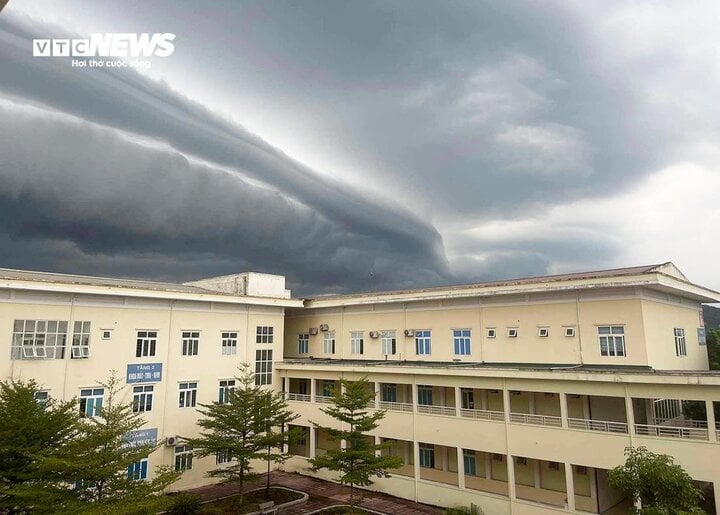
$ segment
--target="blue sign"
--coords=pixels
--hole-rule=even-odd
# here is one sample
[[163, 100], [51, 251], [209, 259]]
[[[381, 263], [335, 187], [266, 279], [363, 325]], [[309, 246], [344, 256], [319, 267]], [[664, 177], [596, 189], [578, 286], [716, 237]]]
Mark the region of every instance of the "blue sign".
[[149, 428], [147, 429], [133, 430], [125, 433], [124, 438], [126, 445], [133, 446], [149, 444], [154, 445], [157, 443], [158, 428]]
[[159, 382], [162, 380], [162, 363], [143, 363], [141, 364], [128, 364], [127, 369], [126, 384], [136, 383]]

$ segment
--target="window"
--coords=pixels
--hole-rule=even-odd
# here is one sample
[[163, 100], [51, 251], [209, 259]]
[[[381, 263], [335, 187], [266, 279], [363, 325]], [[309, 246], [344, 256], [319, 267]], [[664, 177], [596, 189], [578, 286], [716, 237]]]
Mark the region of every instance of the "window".
[[15, 320], [13, 328], [12, 359], [63, 359], [67, 338], [68, 322], [64, 321], [38, 320]]
[[461, 405], [462, 409], [475, 409], [474, 398], [474, 393], [473, 389], [461, 388]]
[[586, 475], [588, 474], [588, 470], [586, 466], [576, 466], [576, 473], [579, 475]]
[[381, 388], [381, 398], [382, 402], [397, 402], [397, 385], [393, 384], [383, 384]]
[[272, 384], [272, 360], [273, 350], [256, 350], [255, 382], [256, 385], [267, 385]]
[[545, 327], [542, 327], [538, 328], [538, 336], [541, 337], [548, 337], [549, 335], [549, 328]]
[[518, 328], [514, 327], [508, 327], [507, 330], [507, 336], [511, 338], [515, 338], [518, 337]]
[[88, 358], [90, 355], [90, 335], [91, 323], [88, 321], [75, 321], [72, 339], [71, 354], [71, 359], [77, 359]]
[[431, 330], [419, 330], [415, 331], [415, 335], [416, 355], [431, 355]]
[[420, 443], [419, 446], [419, 461], [420, 467], [429, 468], [435, 468], [435, 452], [434, 445], [430, 444]]
[[148, 460], [149, 459], [145, 458], [128, 466], [128, 479], [135, 480], [143, 480], [147, 479], [148, 465]]
[[274, 328], [270, 326], [257, 326], [256, 331], [256, 343], [266, 343], [273, 344], [273, 332]]
[[235, 389], [236, 382], [233, 378], [228, 380], [220, 380], [219, 384], [218, 397], [218, 404], [224, 404], [229, 402], [229, 392]]
[[175, 446], [175, 470], [180, 471], [191, 470], [193, 463], [193, 456], [192, 447], [188, 445], [184, 445], [180, 446]]
[[137, 413], [140, 412], [148, 412], [152, 410], [153, 397], [154, 387], [151, 385], [146, 385], [142, 386], [133, 386], [133, 412]]
[[47, 403], [49, 400], [49, 392], [47, 391], [36, 391], [34, 395], [34, 397], [35, 401], [41, 404]]
[[523, 465], [523, 466], [528, 464], [527, 458], [521, 457], [515, 457], [515, 463], [518, 465]]
[[237, 355], [237, 348], [238, 332], [221, 332], [221, 341], [222, 355]]
[[626, 355], [625, 350], [625, 345], [624, 326], [599, 326], [598, 331], [601, 356], [616, 356], [620, 357]]
[[471, 329], [460, 329], [458, 330], [453, 330], [453, 334], [454, 352], [455, 355], [471, 355]]
[[493, 461], [499, 462], [503, 462], [504, 456], [501, 454], [493, 454], [493, 458], [492, 456]]
[[104, 388], [89, 388], [87, 389], [81, 389], [79, 403], [80, 401], [79, 409], [81, 416], [91, 417], [100, 415], [102, 408], [104, 392]]
[[382, 355], [396, 355], [396, 333], [393, 329], [393, 331], [381, 331], [381, 335]]
[[102, 330], [101, 333], [101, 339], [104, 340], [110, 340], [112, 336], [112, 330]]
[[463, 449], [463, 453], [464, 473], [467, 475], [477, 476], [476, 458], [476, 454], [474, 450]]
[[298, 354], [305, 354], [309, 353], [309, 334], [298, 334]]
[[361, 331], [355, 331], [351, 333], [350, 346], [351, 354], [355, 354], [360, 355], [364, 354], [364, 333]]
[[335, 332], [327, 332], [323, 334], [324, 354], [335, 354]]
[[216, 464], [220, 464], [227, 463], [231, 461], [231, 456], [229, 450], [223, 450], [225, 451], [220, 451], [216, 452], [215, 459], [216, 457]]
[[197, 399], [197, 382], [183, 382], [179, 384], [179, 407], [182, 408], [195, 407]]
[[494, 328], [487, 328], [487, 338], [496, 338], [496, 329]]
[[424, 386], [418, 385], [417, 389], [418, 397], [418, 405], [433, 405], [433, 391], [431, 386]]
[[674, 328], [674, 335], [676, 355], [679, 356], [687, 356], [686, 342], [685, 337], [685, 333], [684, 328]]
[[143, 331], [137, 331], [136, 350], [136, 357], [142, 357], [155, 356], [156, 352], [157, 336], [157, 331]]
[[335, 387], [335, 381], [333, 380], [323, 380], [322, 383], [322, 396], [327, 397], [331, 397], [334, 395]]
[[565, 337], [574, 337], [575, 335], [575, 328], [573, 327], [566, 327], [565, 330]]
[[199, 347], [199, 332], [182, 332], [182, 356], [194, 356], [198, 355]]
[[548, 462], [548, 469], [554, 471], [559, 471], [560, 469], [560, 463], [558, 462]]

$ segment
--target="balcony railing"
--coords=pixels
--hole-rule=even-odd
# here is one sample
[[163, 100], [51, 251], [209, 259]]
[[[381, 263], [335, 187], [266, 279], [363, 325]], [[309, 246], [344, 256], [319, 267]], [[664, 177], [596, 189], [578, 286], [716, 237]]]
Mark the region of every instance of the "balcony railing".
[[543, 415], [516, 413], [510, 413], [510, 421], [516, 423], [547, 426], [558, 427], [562, 426], [561, 417]]
[[333, 396], [316, 395], [315, 398], [315, 402], [318, 403], [329, 404], [333, 402], [334, 398]]
[[386, 401], [381, 401], [377, 404], [379, 404], [379, 409], [387, 410], [392, 411], [409, 412], [413, 412], [413, 405], [410, 403], [390, 402]]
[[636, 434], [646, 436], [689, 439], [698, 440], [708, 440], [708, 430], [702, 428], [682, 427], [678, 427], [658, 425], [634, 424]]
[[306, 394], [293, 393], [285, 392], [285, 399], [293, 401], [310, 402], [311, 398], [310, 395]]
[[455, 407], [448, 407], [444, 406], [430, 405], [418, 404], [417, 409], [418, 413], [422, 413], [439, 415], [452, 416], [456, 416], [457, 412]]
[[575, 418], [568, 418], [568, 427], [574, 429], [579, 429], [615, 433], [628, 433], [628, 426], [626, 423]]
[[504, 422], [504, 412], [498, 411], [481, 410], [469, 409], [461, 409], [460, 413], [462, 417], [479, 419], [493, 421]]

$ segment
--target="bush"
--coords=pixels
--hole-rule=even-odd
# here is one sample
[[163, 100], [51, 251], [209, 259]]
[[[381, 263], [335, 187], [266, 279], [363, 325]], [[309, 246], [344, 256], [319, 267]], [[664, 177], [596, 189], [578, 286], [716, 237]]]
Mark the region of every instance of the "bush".
[[199, 495], [186, 493], [182, 493], [174, 496], [170, 507], [167, 511], [168, 514], [177, 515], [194, 515], [202, 513], [202, 499]]

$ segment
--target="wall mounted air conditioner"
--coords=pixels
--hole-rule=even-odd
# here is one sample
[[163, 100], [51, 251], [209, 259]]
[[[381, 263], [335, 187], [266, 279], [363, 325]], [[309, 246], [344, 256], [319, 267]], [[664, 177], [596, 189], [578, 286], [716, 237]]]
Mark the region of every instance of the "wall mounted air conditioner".
[[370, 331], [369, 333], [369, 337], [374, 339], [379, 338], [380, 334], [378, 331]]
[[177, 445], [179, 442], [179, 437], [177, 436], [170, 436], [165, 438], [165, 445], [169, 447], [173, 447]]
[[309, 328], [308, 333], [311, 335], [317, 335], [318, 333], [318, 328], [314, 327], [310, 327], [312, 328]]
[[407, 337], [414, 337], [415, 335], [415, 331], [411, 329], [407, 329], [404, 331], [404, 335]]
[[319, 328], [321, 332], [325, 332], [329, 330], [329, 328], [328, 324], [320, 324]]

